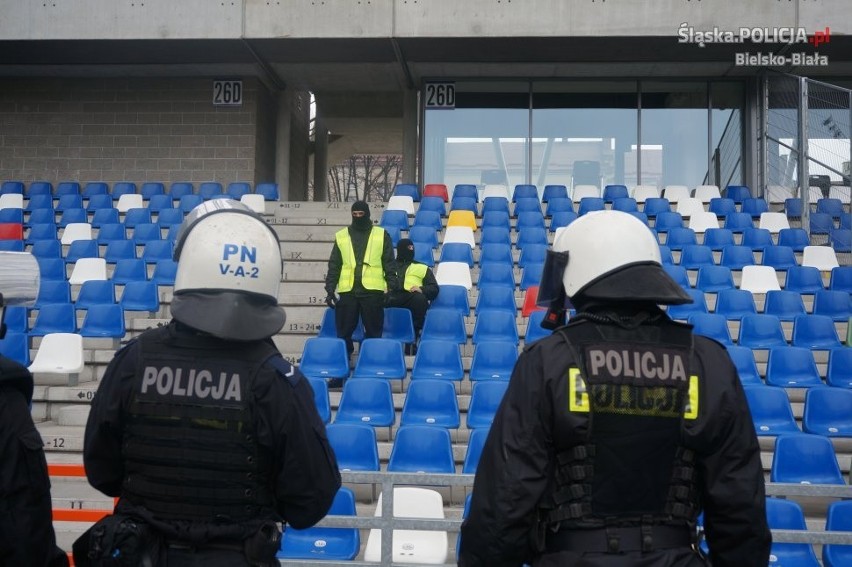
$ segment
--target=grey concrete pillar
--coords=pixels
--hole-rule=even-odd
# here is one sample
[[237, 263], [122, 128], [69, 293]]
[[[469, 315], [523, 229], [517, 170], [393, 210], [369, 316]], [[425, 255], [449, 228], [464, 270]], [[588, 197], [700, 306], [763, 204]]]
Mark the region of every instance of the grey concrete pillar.
[[403, 130], [402, 153], [403, 165], [401, 179], [401, 183], [418, 183], [417, 171], [418, 159], [418, 128], [419, 112], [417, 91], [412, 89], [408, 89], [404, 91], [403, 100]]
[[281, 201], [290, 200], [290, 144], [292, 91], [287, 89], [278, 93], [277, 98], [275, 158], [275, 181], [278, 185]]
[[328, 200], [328, 192], [327, 188], [328, 176], [328, 131], [323, 118], [318, 108], [315, 119], [313, 178], [314, 178], [314, 201], [324, 202]]

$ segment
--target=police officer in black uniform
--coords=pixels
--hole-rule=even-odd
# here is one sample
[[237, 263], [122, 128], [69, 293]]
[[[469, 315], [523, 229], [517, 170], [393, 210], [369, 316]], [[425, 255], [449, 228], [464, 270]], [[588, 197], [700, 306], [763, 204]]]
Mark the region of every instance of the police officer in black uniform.
[[[122, 524], [118, 532], [139, 531], [145, 540], [141, 550], [166, 560], [169, 567], [203, 565], [207, 566], [274, 565], [280, 537], [280, 521], [302, 530], [313, 525], [325, 515], [341, 483], [336, 461], [314, 404], [312, 388], [299, 371], [284, 360], [271, 339], [283, 326], [285, 317], [277, 302], [282, 266], [278, 238], [268, 225], [239, 202], [213, 199], [194, 209], [187, 217], [178, 236], [175, 254], [178, 265], [171, 308], [173, 319], [167, 326], [148, 330], [117, 353], [107, 369], [94, 400], [85, 433], [84, 460], [90, 484], [107, 495], [120, 497], [115, 515], [132, 519], [133, 525]], [[90, 540], [89, 555], [98, 547], [110, 552], [110, 528], [105, 542]], [[125, 553], [135, 552], [132, 541]]]
[[772, 539], [766, 522], [764, 478], [755, 431], [736, 370], [723, 346], [708, 338], [693, 335], [690, 326], [672, 321], [657, 305], [685, 304], [691, 299], [661, 268], [658, 244], [651, 230], [629, 214], [606, 210], [581, 217], [558, 235], [545, 265], [539, 298], [550, 307], [546, 320], [557, 321], [563, 316], [566, 295], [578, 312], [569, 324], [527, 347], [516, 364], [507, 393], [493, 423], [477, 469], [470, 512], [462, 528], [460, 567], [516, 567], [525, 562], [538, 566], [660, 566], [695, 567], [707, 564], [695, 549], [696, 517], [703, 509], [705, 530], [713, 567], [766, 566]]
[[[57, 547], [53, 525], [50, 486], [43, 441], [36, 428], [30, 412], [34, 388], [33, 376], [25, 367], [13, 360], [0, 355], [0, 553], [0, 566], [63, 567], [68, 565], [67, 554]], [[30, 305], [35, 301], [39, 285], [39, 269], [35, 258], [28, 253], [0, 252], [0, 312], [8, 305]], [[6, 329], [0, 314], [0, 339], [5, 337]]]

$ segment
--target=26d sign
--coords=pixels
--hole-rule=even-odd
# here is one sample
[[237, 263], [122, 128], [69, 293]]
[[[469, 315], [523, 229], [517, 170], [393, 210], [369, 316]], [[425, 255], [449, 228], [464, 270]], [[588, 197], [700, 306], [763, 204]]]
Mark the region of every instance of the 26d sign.
[[455, 83], [425, 83], [425, 109], [455, 109]]

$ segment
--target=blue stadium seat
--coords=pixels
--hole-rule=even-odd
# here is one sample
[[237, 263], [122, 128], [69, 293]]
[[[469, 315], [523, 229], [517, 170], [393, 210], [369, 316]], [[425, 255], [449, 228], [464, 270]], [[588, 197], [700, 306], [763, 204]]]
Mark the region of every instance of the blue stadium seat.
[[[830, 246], [834, 249], [836, 253], [847, 253], [852, 252], [852, 229], [845, 228], [847, 229], [832, 229], [829, 234]], [[848, 216], [843, 218], [848, 218]]]
[[[682, 247], [679, 264], [687, 269], [698, 270], [705, 266], [711, 266], [715, 265], [713, 251], [707, 246], [695, 244], [689, 244]], [[673, 250], [678, 249], [666, 244]]]
[[122, 195], [127, 194], [135, 194], [137, 190], [136, 184], [132, 182], [118, 182], [113, 185], [112, 191], [110, 193], [114, 201], [118, 201]]
[[744, 315], [741, 320], [739, 332], [738, 345], [742, 346], [746, 346], [753, 349], [768, 349], [787, 346], [780, 319], [776, 316], [764, 314], [757, 314], [755, 315]]
[[0, 355], [8, 358], [26, 367], [30, 365], [29, 338], [26, 332], [14, 332], [10, 330], [6, 333], [5, 338], [0, 339]]
[[57, 240], [57, 228], [55, 224], [51, 223], [40, 223], [38, 224], [34, 224], [30, 226], [29, 231], [26, 237], [26, 243], [31, 244], [36, 241], [41, 240]]
[[545, 185], [542, 196], [542, 202], [548, 202], [552, 199], [557, 198], [568, 198], [568, 193], [566, 185], [552, 184], [550, 185]]
[[743, 199], [741, 207], [742, 212], [750, 214], [752, 218], [759, 219], [762, 213], [769, 211], [768, 203], [761, 197], [754, 198], [750, 197]]
[[277, 183], [261, 183], [256, 186], [255, 193], [258, 194], [263, 195], [266, 201], [278, 201], [280, 197], [279, 194], [279, 189]]
[[145, 261], [140, 259], [122, 259], [117, 262], [114, 269], [110, 280], [117, 284], [126, 284], [131, 281], [141, 281], [147, 279], [147, 270]]
[[492, 286], [484, 286], [480, 291], [475, 308], [475, 312], [478, 316], [484, 310], [501, 310], [506, 311], [514, 315], [517, 313], [517, 309], [514, 292], [514, 289], [506, 286]]
[[806, 314], [805, 307], [801, 296], [798, 292], [790, 291], [786, 290], [771, 290], [766, 293], [764, 307], [764, 314], [773, 315], [784, 321], [793, 321], [797, 316]]
[[[514, 202], [514, 216], [518, 216], [522, 213], [527, 212], [535, 212], [541, 214], [542, 210], [541, 204], [537, 197], [523, 197]], [[491, 198], [490, 197], [485, 199], [486, 201]], [[483, 215], [485, 210], [483, 206]]]
[[353, 378], [379, 378], [387, 380], [396, 379], [402, 380], [406, 375], [406, 366], [403, 351], [403, 344], [397, 340], [382, 338], [366, 338], [361, 343], [358, 359], [353, 374]]
[[235, 200], [239, 201], [243, 195], [250, 194], [251, 192], [251, 184], [244, 182], [232, 182], [228, 184], [226, 194], [231, 198]]
[[474, 212], [474, 214], [477, 214], [477, 200], [471, 197], [463, 197], [454, 195], [450, 203], [450, 210], [468, 210]]
[[[547, 312], [544, 310], [538, 310], [530, 313], [528, 319], [526, 332], [524, 338], [524, 344], [528, 345], [535, 341], [548, 336], [552, 334], [552, 330], [545, 328], [541, 326]], [[562, 322], [564, 325], [565, 321]]]
[[697, 239], [696, 234], [692, 228], [682, 227], [673, 227], [669, 228], [666, 240], [666, 245], [672, 250], [680, 250], [688, 246], [693, 246], [697, 245]]
[[421, 336], [421, 340], [433, 339], [442, 340], [448, 340], [460, 344], [464, 344], [467, 340], [467, 335], [464, 320], [462, 314], [458, 311], [454, 309], [436, 308], [433, 305], [427, 312]]
[[501, 262], [487, 262], [480, 265], [479, 277], [476, 283], [480, 289], [489, 286], [504, 286], [514, 289], [515, 285], [514, 274], [514, 270], [512, 266]]
[[439, 295], [431, 302], [430, 309], [442, 309], [446, 308], [455, 310], [464, 316], [468, 315], [470, 310], [467, 290], [463, 286], [451, 285], [442, 285], [439, 289]]
[[462, 474], [475, 474], [480, 457], [490, 429], [483, 427], [471, 431], [466, 451], [462, 470]]
[[816, 207], [816, 212], [828, 214], [834, 218], [839, 218], [845, 214], [843, 204], [840, 199], [832, 198], [822, 198], [817, 200]]
[[831, 440], [827, 437], [803, 433], [779, 435], [776, 441], [770, 473], [770, 482], [805, 484], [845, 484], [835, 453]]
[[479, 381], [473, 384], [469, 407], [467, 413], [467, 427], [470, 429], [485, 428], [490, 427], [497, 410], [508, 387], [508, 381], [498, 380], [500, 381]]
[[[334, 309], [330, 308], [326, 308], [323, 312], [323, 318], [322, 318], [317, 336], [329, 338], [337, 338], [335, 315]], [[352, 336], [352, 340], [359, 343], [363, 341], [365, 337], [363, 322], [359, 317], [359, 322]]]
[[[808, 531], [803, 511], [800, 505], [796, 501], [770, 497], [766, 499], [767, 519], [770, 529], [776, 530], [783, 529]], [[820, 567], [811, 544], [803, 543], [789, 543], [775, 542], [771, 544], [770, 555], [770, 565], [776, 565], [780, 567]]]
[[612, 203], [612, 209], [618, 211], [634, 213], [634, 212], [638, 212], [638, 207], [637, 203], [635, 199], [631, 197], [624, 197], [620, 198], [616, 198]]
[[32, 243], [29, 251], [38, 258], [61, 258], [62, 246], [57, 238], [53, 240], [39, 240]]
[[621, 185], [612, 184], [604, 186], [602, 197], [608, 203], [613, 203], [616, 199], [623, 198], [628, 198], [629, 194], [626, 185]]
[[730, 230], [734, 233], [742, 233], [747, 228], [753, 228], [754, 225], [752, 217], [748, 213], [740, 212], [733, 212], [726, 215], [723, 228], [726, 228]]
[[828, 234], [835, 227], [831, 215], [823, 213], [810, 213], [810, 234]]
[[517, 346], [510, 341], [502, 341], [497, 340], [481, 342], [475, 345], [474, 352], [469, 374], [469, 379], [474, 382], [482, 380], [501, 380], [508, 381], [518, 357]]
[[169, 188], [168, 193], [172, 198], [173, 200], [177, 201], [181, 200], [185, 195], [194, 195], [194, 187], [192, 183], [188, 182], [173, 182]]
[[724, 315], [712, 313], [694, 313], [689, 316], [688, 321], [694, 328], [694, 333], [711, 338], [727, 346], [733, 345], [728, 328], [728, 322]]
[[801, 199], [797, 198], [787, 198], [784, 202], [784, 212], [788, 218], [801, 218], [803, 214], [803, 207]]
[[454, 242], [446, 243], [441, 246], [439, 262], [462, 262], [468, 264], [468, 266], [472, 268], [474, 264], [474, 260], [471, 247], [467, 243]]
[[[490, 227], [497, 227], [503, 229], [510, 229], [510, 217], [508, 212], [504, 211], [496, 211], [492, 210], [483, 212], [480, 228], [483, 230]], [[489, 197], [487, 200], [493, 198]]]
[[803, 417], [803, 428], [804, 432], [833, 437], [852, 437], [852, 390], [837, 388], [812, 388], [806, 393]]
[[147, 209], [152, 213], [159, 213], [164, 210], [174, 208], [174, 202], [171, 197], [171, 196], [163, 194], [157, 194], [152, 196], [148, 203]]
[[51, 303], [71, 303], [71, 297], [70, 284], [64, 280], [42, 280], [39, 287], [37, 299], [32, 308], [39, 309], [45, 305]]
[[529, 244], [542, 244], [547, 245], [548, 243], [547, 233], [545, 228], [537, 227], [528, 227], [519, 232], [517, 237], [516, 246], [518, 249], [522, 249]]
[[126, 212], [123, 220], [125, 227], [130, 229], [135, 228], [136, 225], [144, 223], [151, 223], [152, 219], [151, 212], [146, 208], [131, 208]]
[[656, 232], [661, 233], [667, 232], [675, 228], [681, 228], [684, 226], [682, 217], [680, 213], [672, 211], [661, 211], [657, 213], [654, 228]]
[[384, 310], [383, 330], [382, 337], [386, 339], [391, 339], [406, 344], [411, 344], [415, 342], [415, 332], [413, 322], [412, 314], [409, 309], [398, 307], [385, 307]]
[[822, 277], [818, 268], [811, 266], [796, 266], [788, 269], [787, 271], [784, 289], [790, 291], [795, 291], [801, 294], [813, 294], [820, 290], [825, 289], [822, 281]]
[[63, 281], [67, 281], [67, 275], [65, 263], [63, 259], [59, 257], [40, 257], [35, 254], [39, 267], [42, 282], [54, 280]]
[[19, 194], [23, 195], [25, 186], [23, 182], [19, 181], [4, 181], [0, 187], [0, 195], [11, 194]]
[[544, 231], [546, 227], [543, 214], [539, 211], [526, 211], [518, 213], [516, 223], [516, 229], [521, 233], [525, 232], [532, 229], [539, 229]]
[[401, 414], [400, 425], [423, 425], [457, 429], [460, 425], [459, 407], [454, 385], [450, 381], [430, 379], [422, 379], [411, 382], [407, 392]]
[[37, 210], [48, 210], [52, 212], [54, 211], [53, 197], [50, 195], [30, 195], [24, 210], [32, 213]]
[[840, 341], [832, 318], [828, 316], [811, 314], [809, 315], [800, 315], [795, 318], [793, 324], [792, 345], [801, 347], [820, 350], [837, 348], [842, 346]]
[[476, 201], [478, 201], [478, 190], [476, 185], [472, 184], [456, 184], [452, 193], [452, 197], [459, 197], [472, 198]]
[[[280, 549], [276, 556], [281, 559], [326, 560], [354, 560], [360, 550], [360, 536], [358, 528], [337, 528], [313, 527], [301, 530], [288, 526], [282, 537]], [[340, 487], [326, 515], [341, 516], [357, 516], [354, 493], [349, 488]]]
[[481, 265], [491, 263], [502, 263], [510, 265], [514, 263], [512, 252], [511, 245], [504, 242], [496, 243], [486, 243], [481, 245], [479, 261]]
[[761, 261], [762, 265], [774, 267], [776, 271], [785, 271], [798, 264], [793, 248], [788, 246], [780, 245], [768, 246], [763, 249], [763, 253]]
[[747, 186], [735, 185], [728, 185], [725, 192], [725, 196], [731, 199], [738, 204], [743, 203], [746, 199], [751, 198], [751, 194], [750, 190]]
[[178, 205], [176, 208], [180, 210], [184, 213], [188, 213], [203, 202], [203, 198], [199, 195], [195, 194], [184, 194], [178, 201]]
[[668, 307], [668, 315], [673, 319], [686, 320], [692, 313], [709, 313], [703, 291], [696, 289], [689, 289], [685, 292], [692, 297], [693, 302], [681, 305], [672, 305]]
[[[844, 500], [840, 501], [835, 501], [830, 503], [827, 510], [825, 527], [826, 531], [852, 531], [852, 500]], [[824, 567], [844, 567], [852, 564], [852, 546], [848, 545], [829, 544], [823, 546], [822, 555]]]
[[741, 245], [730, 245], [724, 247], [721, 254], [720, 265], [729, 267], [732, 270], [741, 270], [745, 266], [756, 264], [754, 254], [751, 248]]
[[0, 241], [0, 251], [7, 252], [25, 252], [25, 242], [22, 240], [11, 240], [5, 239]]
[[80, 325], [79, 334], [84, 337], [111, 337], [117, 339], [123, 338], [126, 332], [124, 313], [120, 305], [116, 304], [111, 304], [107, 305], [92, 305], [88, 310], [81, 326]]
[[539, 286], [544, 265], [544, 261], [540, 262], [536, 262], [530, 263], [523, 268], [519, 287], [521, 291], [525, 291], [533, 286]]
[[65, 258], [66, 263], [73, 263], [82, 258], [99, 258], [99, 248], [97, 240], [74, 240], [69, 246]]
[[[483, 199], [482, 216], [490, 215], [496, 213], [504, 213], [511, 216], [511, 211], [508, 199], [504, 197], [490, 196]], [[466, 200], [462, 202], [470, 202]]]
[[452, 474], [456, 472], [450, 435], [448, 430], [444, 428], [419, 425], [406, 425], [400, 427], [397, 431], [387, 468], [389, 472], [445, 473]]
[[743, 385], [762, 385], [763, 382], [759, 373], [752, 349], [744, 346], [727, 346], [726, 348], [737, 370], [740, 380]]
[[175, 279], [177, 267], [177, 263], [171, 259], [164, 259], [156, 262], [151, 278], [151, 280], [159, 285], [166, 285], [173, 286]]
[[806, 246], [810, 245], [810, 239], [808, 234], [803, 228], [784, 228], [779, 231], [777, 244], [781, 246], [789, 246], [796, 252], [802, 252]]
[[728, 216], [728, 215], [737, 211], [736, 204], [732, 199], [726, 198], [716, 198], [711, 198], [711, 199], [708, 205], [708, 211], [713, 212], [718, 217], [723, 218]]
[[120, 216], [116, 208], [103, 208], [94, 211], [90, 223], [93, 228], [99, 228], [99, 229], [108, 224], [120, 223]]
[[58, 184], [54, 193], [54, 196], [58, 198], [69, 195], [74, 195], [81, 196], [81, 188], [79, 182], [71, 181], [67, 181], [65, 182], [61, 182]]
[[168, 230], [165, 239], [171, 241], [172, 243], [176, 243], [178, 237], [180, 232], [180, 225], [172, 225]]
[[319, 378], [306, 377], [312, 387], [314, 395], [314, 402], [320, 417], [324, 424], [328, 424], [331, 419], [331, 411], [328, 387], [328, 383], [325, 379]]
[[224, 193], [221, 183], [215, 182], [202, 182], [199, 187], [199, 195], [205, 200], [207, 200], [223, 195]]
[[645, 200], [643, 209], [642, 210], [648, 218], [654, 218], [662, 213], [671, 212], [670, 204], [668, 199], [660, 197], [650, 197]]
[[423, 244], [427, 245], [430, 249], [437, 248], [439, 243], [436, 231], [431, 227], [416, 224], [409, 229], [409, 237], [412, 241], [421, 245]]
[[528, 265], [534, 263], [543, 263], [546, 258], [546, 254], [549, 247], [546, 245], [535, 245], [532, 244], [525, 246], [520, 255], [518, 265], [520, 268], [524, 268]]
[[835, 349], [829, 352], [829, 356], [826, 377], [826, 383], [831, 386], [842, 388], [852, 388], [852, 348], [845, 348], [841, 349]]
[[159, 296], [157, 283], [153, 281], [134, 281], [125, 284], [119, 303], [123, 310], [128, 311], [143, 311], [154, 313], [158, 311], [160, 306]]
[[534, 198], [538, 201], [538, 191], [535, 185], [527, 184], [519, 184], [515, 185], [512, 196], [512, 201], [515, 202], [522, 198]]
[[438, 213], [442, 217], [447, 215], [446, 206], [445, 202], [441, 197], [433, 196], [426, 196], [423, 197], [417, 210], [420, 211], [433, 211]]
[[136, 245], [143, 245], [149, 241], [162, 240], [161, 231], [161, 227], [155, 223], [140, 223], [135, 226], [132, 231], [131, 237]]
[[689, 278], [687, 269], [683, 266], [674, 264], [664, 264], [663, 269], [671, 278], [685, 289], [692, 288]]
[[428, 339], [420, 341], [413, 365], [411, 376], [412, 381], [424, 379], [437, 379], [458, 381], [463, 379], [464, 371], [458, 343], [452, 341]]
[[93, 212], [104, 209], [113, 209], [113, 201], [111, 195], [105, 194], [98, 194], [90, 197], [87, 202], [86, 209], [89, 212]]
[[69, 303], [63, 304], [50, 304], [46, 305], [39, 310], [32, 328], [28, 331], [30, 336], [42, 336], [52, 333], [73, 333], [77, 332], [77, 322], [75, 309], [73, 304]]
[[98, 231], [97, 239], [99, 244], [107, 244], [112, 241], [121, 240], [126, 240], [126, 230], [124, 224], [119, 222], [103, 224]]
[[145, 243], [143, 252], [141, 256], [142, 260], [149, 264], [154, 264], [161, 260], [169, 260], [173, 258], [173, 253], [174, 243], [169, 240], [153, 240]]
[[27, 307], [14, 305], [10, 305], [5, 307], [3, 322], [9, 332], [27, 332], [28, 328], [28, 312]]
[[809, 349], [795, 346], [783, 346], [772, 348], [769, 353], [766, 374], [766, 384], [788, 388], [807, 388], [823, 385], [813, 355]]
[[517, 346], [519, 339], [515, 319], [517, 314], [498, 310], [484, 310], [477, 315], [472, 338], [474, 345], [487, 341], [506, 341], [514, 343]]
[[577, 213], [572, 211], [559, 211], [552, 214], [549, 230], [555, 233], [557, 229], [568, 225], [579, 217]]
[[35, 181], [30, 184], [27, 190], [26, 194], [30, 197], [40, 195], [48, 195], [52, 196], [53, 192], [53, 187], [50, 182], [42, 181]]
[[312, 337], [305, 341], [299, 368], [304, 375], [311, 378], [347, 378], [349, 374], [349, 359], [346, 349], [346, 344], [344, 340], [336, 337]]
[[590, 212], [603, 210], [606, 208], [604, 199], [599, 197], [582, 197], [580, 200], [577, 213], [581, 216]]
[[88, 214], [86, 210], [81, 207], [79, 208], [69, 208], [62, 211], [58, 225], [63, 228], [72, 223], [88, 223]]
[[[0, 209], [0, 223], [5, 223], [24, 224], [24, 213], [22, 209], [8, 208]], [[56, 224], [52, 210], [47, 210], [44, 216], [48, 222], [43, 223], [45, 224]], [[31, 217], [27, 224], [32, 224], [37, 221]]]
[[705, 231], [703, 244], [716, 251], [721, 251], [726, 246], [735, 244], [732, 231], [724, 228], [710, 228]]
[[391, 227], [395, 227], [407, 231], [409, 228], [409, 222], [407, 213], [402, 210], [389, 210], [385, 209], [382, 213], [379, 225], [380, 226], [386, 229]]
[[696, 287], [702, 290], [706, 293], [711, 292], [718, 292], [728, 289], [732, 289], [735, 287], [732, 273], [729, 267], [718, 265], [704, 265], [699, 268], [696, 284]]
[[480, 247], [483, 248], [488, 245], [499, 244], [511, 245], [511, 237], [509, 227], [487, 227], [481, 229], [481, 236]]
[[545, 216], [550, 217], [559, 212], [574, 212], [573, 201], [567, 197], [565, 198], [554, 198], [547, 202], [545, 213]]
[[89, 280], [82, 284], [74, 304], [75, 309], [80, 309], [87, 310], [93, 306], [100, 305], [111, 305], [116, 303], [115, 291], [113, 282], [108, 280]]
[[[336, 422], [327, 426], [328, 438], [337, 458], [339, 469], [345, 471], [379, 471], [380, 467], [375, 429], [366, 422], [340, 423]], [[384, 390], [380, 387], [376, 387], [381, 390], [384, 396]]]
[[814, 294], [813, 310], [813, 314], [827, 316], [831, 318], [835, 321], [848, 321], [852, 313], [852, 297], [849, 292], [829, 289], [830, 290], [819, 290]]
[[430, 210], [418, 210], [415, 214], [413, 226], [417, 227], [420, 226], [430, 227], [435, 231], [440, 231], [443, 227], [443, 222], [440, 213]]
[[395, 422], [395, 413], [391, 389], [388, 381], [374, 378], [355, 379], [345, 380], [340, 401], [334, 423], [357, 423], [379, 427], [391, 427]]
[[784, 388], [758, 385], [752, 385], [744, 388], [745, 394], [757, 435], [762, 436], [775, 436], [786, 433], [800, 433], [801, 431], [796, 423], [788, 395]]
[[771, 233], [768, 229], [756, 227], [743, 229], [741, 245], [750, 248], [754, 251], [761, 250], [768, 247], [774, 247], [774, 244]]

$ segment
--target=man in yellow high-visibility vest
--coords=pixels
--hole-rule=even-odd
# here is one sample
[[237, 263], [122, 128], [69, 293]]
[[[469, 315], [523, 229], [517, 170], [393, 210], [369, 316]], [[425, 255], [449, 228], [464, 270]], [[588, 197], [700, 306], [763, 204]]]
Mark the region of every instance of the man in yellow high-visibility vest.
[[414, 259], [415, 250], [413, 242], [409, 239], [400, 239], [397, 245], [396, 261], [394, 266], [397, 277], [401, 284], [399, 289], [390, 289], [386, 306], [407, 308], [411, 312], [415, 334], [415, 342], [411, 345], [406, 345], [407, 354], [416, 354], [416, 346], [425, 321], [426, 314], [431, 302], [438, 296], [439, 286], [431, 269], [426, 265]]
[[[335, 234], [335, 242], [329, 258], [325, 287], [327, 293], [326, 302], [328, 306], [334, 308], [337, 336], [346, 340], [347, 350], [351, 355], [354, 349], [352, 336], [358, 325], [359, 317], [363, 323], [366, 338], [380, 338], [383, 332], [385, 291], [398, 288], [396, 275], [393, 269], [393, 245], [389, 234], [381, 227], [372, 225], [368, 203], [357, 200], [351, 207], [352, 223]], [[332, 387], [339, 386], [337, 382], [331, 382]]]

